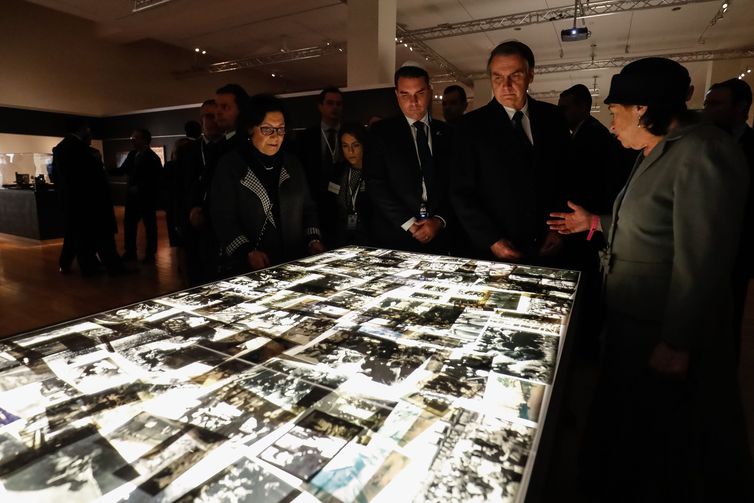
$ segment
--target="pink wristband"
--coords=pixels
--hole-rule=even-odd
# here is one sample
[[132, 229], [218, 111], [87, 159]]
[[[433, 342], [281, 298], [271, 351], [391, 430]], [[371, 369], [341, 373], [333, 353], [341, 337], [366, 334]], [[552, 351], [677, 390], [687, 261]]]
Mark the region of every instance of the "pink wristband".
[[586, 238], [587, 241], [591, 241], [595, 232], [598, 228], [600, 223], [600, 218], [596, 215], [592, 215], [591, 218], [591, 226], [588, 234]]

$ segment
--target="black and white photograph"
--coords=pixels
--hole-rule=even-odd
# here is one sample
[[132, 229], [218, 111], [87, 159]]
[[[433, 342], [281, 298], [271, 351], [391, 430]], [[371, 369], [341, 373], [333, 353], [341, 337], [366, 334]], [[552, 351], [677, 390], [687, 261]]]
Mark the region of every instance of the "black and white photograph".
[[301, 492], [267, 471], [257, 463], [248, 458], [243, 457], [220, 472], [203, 484], [177, 500], [177, 503], [204, 503], [227, 502], [260, 503], [288, 503], [297, 497]]
[[349, 442], [360, 433], [361, 427], [339, 418], [330, 415], [320, 411], [314, 410], [298, 421], [291, 430], [260, 454], [260, 459], [280, 468], [303, 480], [308, 480], [320, 470]]
[[554, 336], [515, 330], [492, 324], [479, 338], [474, 349], [484, 353], [494, 355], [492, 369], [496, 372], [532, 380], [547, 384], [551, 382], [559, 345], [559, 338]]
[[483, 399], [484, 410], [497, 417], [514, 421], [523, 420], [524, 424], [532, 425], [538, 421], [545, 389], [543, 384], [491, 372], [489, 376]]
[[232, 439], [236, 439], [246, 442], [252, 442], [296, 418], [294, 414], [274, 404], [238, 383], [230, 383], [218, 389], [201, 399], [201, 404], [187, 412], [180, 420]]
[[97, 433], [94, 428], [90, 428], [87, 435], [69, 444], [60, 445], [57, 449], [14, 471], [3, 476], [0, 482], [8, 502], [51, 503], [58, 503], [62, 501], [73, 503], [91, 501], [134, 479], [138, 475], [109, 443]]
[[528, 428], [458, 408], [449, 421], [437, 455], [434, 459], [417, 501], [422, 502], [453, 501], [476, 502], [511, 502], [516, 501], [534, 432]]

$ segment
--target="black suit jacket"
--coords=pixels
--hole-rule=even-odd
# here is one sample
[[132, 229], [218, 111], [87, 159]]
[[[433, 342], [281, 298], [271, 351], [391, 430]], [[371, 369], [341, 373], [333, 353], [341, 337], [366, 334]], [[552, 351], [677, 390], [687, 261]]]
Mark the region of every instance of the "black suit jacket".
[[754, 277], [754, 242], [754, 231], [752, 227], [754, 220], [754, 131], [751, 127], [747, 126], [739, 141], [745, 155], [749, 170], [749, 191], [746, 204], [744, 216], [744, 226], [741, 238], [739, 258], [740, 270], [749, 278]]
[[114, 174], [120, 175], [124, 174], [127, 175], [127, 183], [129, 190], [136, 189], [139, 199], [156, 205], [162, 181], [162, 167], [160, 159], [155, 152], [148, 148], [142, 154], [137, 156], [137, 150], [130, 151], [128, 155], [119, 168], [114, 170]]
[[[403, 114], [377, 122], [372, 129], [372, 141], [365, 155], [364, 166], [367, 179], [368, 193], [373, 204], [372, 227], [372, 237], [378, 246], [411, 251], [423, 251], [431, 253], [443, 253], [447, 251], [446, 228], [430, 243], [422, 245], [400, 226], [412, 217], [418, 217], [421, 200], [421, 188], [420, 167], [411, 127]], [[427, 189], [429, 215], [440, 215], [450, 224], [451, 210], [448, 195], [449, 172], [452, 154], [451, 135], [448, 126], [442, 121], [431, 119], [433, 169], [431, 176], [426, 172], [425, 181]]]
[[[297, 135], [293, 151], [301, 163], [309, 185], [309, 190], [312, 198], [315, 202], [320, 216], [322, 234], [324, 242], [330, 247], [335, 245], [337, 211], [337, 194], [329, 190], [330, 183], [339, 184], [342, 173], [342, 165], [337, 162], [333, 163], [323, 159], [322, 152], [322, 135], [321, 126], [317, 125], [306, 129]], [[336, 159], [342, 157], [339, 144], [336, 153]]]
[[451, 197], [457, 216], [479, 253], [485, 256], [491, 255], [490, 246], [500, 239], [508, 239], [522, 252], [528, 256], [536, 255], [548, 230], [546, 223], [549, 212], [563, 209], [565, 204], [564, 173], [569, 167], [569, 131], [563, 115], [556, 106], [538, 101], [528, 97], [528, 108], [533, 140], [533, 148], [516, 133], [504, 108], [494, 99], [486, 105], [463, 116], [457, 128]]
[[620, 143], [603, 124], [590, 115], [581, 125], [572, 137], [571, 142], [573, 164], [570, 166], [568, 180], [568, 198], [577, 204], [584, 207], [594, 214], [607, 214], [611, 212], [615, 198], [625, 184], [639, 152], [623, 148]]

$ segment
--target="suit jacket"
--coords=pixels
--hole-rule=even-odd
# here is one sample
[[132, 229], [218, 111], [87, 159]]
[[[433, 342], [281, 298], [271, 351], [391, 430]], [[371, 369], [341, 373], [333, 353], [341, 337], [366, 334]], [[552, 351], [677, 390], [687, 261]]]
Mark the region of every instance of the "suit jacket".
[[[336, 233], [337, 203], [337, 195], [330, 190], [330, 183], [338, 184], [342, 175], [342, 165], [337, 162], [333, 163], [323, 159], [322, 152], [322, 133], [320, 124], [306, 129], [297, 136], [293, 151], [301, 162], [308, 183], [311, 196], [316, 203], [320, 219], [324, 240], [328, 246], [333, 246]], [[343, 157], [338, 146], [336, 158]]]
[[337, 233], [336, 246], [343, 246], [351, 244], [364, 246], [371, 244], [370, 231], [371, 233], [372, 205], [367, 192], [368, 188], [362, 172], [362, 177], [354, 209], [358, 217], [358, 224], [356, 230], [348, 231], [348, 216], [352, 202], [348, 201], [349, 172], [350, 168], [344, 163], [341, 167], [342, 175], [339, 181], [340, 191], [337, 197]]
[[457, 216], [480, 254], [491, 257], [490, 246], [501, 238], [509, 240], [523, 253], [530, 256], [536, 255], [548, 230], [545, 222], [550, 212], [562, 209], [565, 203], [564, 184], [564, 173], [569, 167], [569, 131], [565, 120], [559, 109], [553, 105], [537, 101], [529, 97], [528, 106], [533, 142], [533, 147], [517, 134], [504, 108], [494, 98], [486, 105], [463, 116], [457, 128], [451, 197]]
[[747, 162], [750, 180], [743, 227], [738, 262], [738, 272], [746, 277], [750, 278], [754, 277], [754, 230], [752, 227], [754, 220], [754, 131], [751, 127], [746, 126], [745, 130], [738, 143], [742, 148]]
[[571, 138], [571, 158], [573, 162], [569, 169], [568, 184], [568, 198], [577, 204], [586, 208], [592, 213], [599, 214], [607, 213], [611, 211], [615, 198], [623, 187], [639, 152], [623, 148], [619, 142], [601, 122], [589, 115]]
[[[239, 152], [233, 150], [220, 160], [212, 183], [210, 196], [213, 202], [210, 208], [210, 218], [224, 256], [239, 266], [235, 269], [248, 269], [246, 255], [256, 249], [267, 252], [272, 263], [276, 264], [306, 256], [308, 241], [319, 238], [318, 220], [315, 206], [309, 194], [307, 182], [300, 164], [294, 155], [285, 152], [278, 185], [279, 221], [271, 217], [270, 199], [262, 184]], [[277, 230], [281, 243], [274, 242], [271, 238], [273, 234], [262, 230], [268, 226]], [[282, 244], [282, 250], [278, 250], [278, 244]]]
[[625, 189], [618, 195], [611, 216], [603, 216], [602, 229], [609, 229], [608, 246], [603, 257], [603, 267], [606, 273], [606, 302], [608, 310], [636, 319], [656, 325], [658, 338], [676, 348], [699, 349], [718, 355], [734, 339], [718, 336], [730, 328], [731, 276], [738, 245], [747, 187], [749, 182], [745, 159], [728, 134], [710, 124], [692, 124], [675, 128], [652, 150], [648, 157], [638, 159]]
[[[418, 242], [400, 226], [413, 217], [418, 217], [421, 201], [421, 170], [410, 125], [403, 115], [393, 117], [381, 120], [373, 126], [371, 142], [364, 158], [364, 167], [367, 178], [368, 193], [373, 204], [372, 225], [372, 237], [378, 246], [411, 251], [421, 251], [433, 253], [447, 252], [446, 229], [442, 230], [436, 239], [425, 245]], [[425, 182], [427, 189], [427, 207], [429, 214], [442, 216], [449, 224], [452, 211], [449, 203], [448, 192], [449, 175], [452, 152], [451, 139], [447, 125], [441, 121], [431, 118], [430, 129], [432, 137], [432, 147], [433, 167], [431, 173], [425, 170]]]
[[113, 172], [118, 175], [127, 174], [127, 183], [130, 193], [135, 192], [142, 201], [149, 202], [156, 204], [162, 182], [162, 167], [160, 159], [155, 152], [148, 148], [141, 155], [137, 155], [137, 150], [131, 150], [120, 167]]
[[114, 213], [109, 182], [98, 151], [90, 147], [74, 135], [68, 135], [53, 150], [53, 176], [56, 190], [60, 195], [63, 203], [64, 221], [67, 231], [93, 237], [108, 237], [117, 232], [117, 225]]

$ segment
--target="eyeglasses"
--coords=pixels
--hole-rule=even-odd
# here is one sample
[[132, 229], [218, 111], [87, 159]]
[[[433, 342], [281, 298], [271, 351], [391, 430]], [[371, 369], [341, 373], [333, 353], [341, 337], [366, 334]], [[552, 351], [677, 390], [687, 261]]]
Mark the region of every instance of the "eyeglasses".
[[284, 136], [286, 133], [286, 128], [285, 126], [274, 128], [276, 127], [264, 126], [260, 126], [259, 129], [262, 135], [269, 136], [276, 132], [278, 136]]

